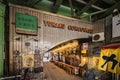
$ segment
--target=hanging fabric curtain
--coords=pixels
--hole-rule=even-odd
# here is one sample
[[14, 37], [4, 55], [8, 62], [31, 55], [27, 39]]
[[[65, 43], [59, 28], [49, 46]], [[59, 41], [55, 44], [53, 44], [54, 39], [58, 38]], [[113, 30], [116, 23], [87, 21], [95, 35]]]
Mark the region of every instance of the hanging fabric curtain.
[[110, 45], [109, 45], [102, 47], [101, 54], [99, 60], [98, 68], [99, 70], [108, 71], [114, 73], [120, 73], [120, 44], [112, 44]]

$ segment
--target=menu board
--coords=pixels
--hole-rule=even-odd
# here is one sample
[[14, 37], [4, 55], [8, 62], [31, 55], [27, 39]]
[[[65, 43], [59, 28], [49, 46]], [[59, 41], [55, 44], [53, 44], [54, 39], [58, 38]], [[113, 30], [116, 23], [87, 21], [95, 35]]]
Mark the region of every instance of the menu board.
[[25, 14], [17, 13], [16, 12], [15, 21], [16, 29], [16, 33], [27, 34], [37, 35], [37, 17], [35, 16]]

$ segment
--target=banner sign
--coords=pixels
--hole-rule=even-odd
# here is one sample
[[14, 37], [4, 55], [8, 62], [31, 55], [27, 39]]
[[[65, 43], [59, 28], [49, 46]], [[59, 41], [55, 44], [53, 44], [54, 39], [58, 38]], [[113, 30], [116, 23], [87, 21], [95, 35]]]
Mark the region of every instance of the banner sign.
[[35, 16], [28, 15], [26, 14], [16, 13], [15, 21], [16, 23], [15, 22], [16, 26], [16, 31], [17, 33], [30, 34], [37, 35], [37, 17]]
[[120, 37], [120, 31], [119, 33], [120, 29], [120, 15], [119, 17], [120, 14], [113, 16], [112, 21], [112, 25], [113, 23], [112, 28], [112, 38]]
[[23, 67], [26, 68], [34, 67], [34, 54], [24, 54], [23, 53], [22, 58]]
[[114, 73], [120, 73], [120, 48], [115, 48], [117, 49], [103, 49], [101, 52], [101, 54], [99, 60], [98, 68], [99, 70], [108, 71]]

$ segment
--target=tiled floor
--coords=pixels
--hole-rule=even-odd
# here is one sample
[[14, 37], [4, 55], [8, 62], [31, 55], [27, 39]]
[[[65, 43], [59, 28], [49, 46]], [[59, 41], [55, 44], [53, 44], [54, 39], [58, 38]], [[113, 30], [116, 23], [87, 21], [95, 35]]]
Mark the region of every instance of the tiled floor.
[[74, 75], [72, 75], [68, 73], [62, 69], [53, 64], [54, 63], [46, 62], [48, 63], [44, 63], [44, 80], [84, 80], [79, 77]]

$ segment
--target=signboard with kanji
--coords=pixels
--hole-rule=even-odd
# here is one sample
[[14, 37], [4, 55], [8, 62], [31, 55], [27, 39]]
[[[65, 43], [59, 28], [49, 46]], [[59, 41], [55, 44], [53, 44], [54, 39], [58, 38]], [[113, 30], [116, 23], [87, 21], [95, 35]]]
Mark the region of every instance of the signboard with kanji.
[[118, 49], [102, 49], [101, 54], [99, 60], [98, 68], [99, 70], [108, 71], [114, 73], [120, 73], [120, 54], [119, 56], [120, 52], [120, 48], [116, 48]]
[[16, 29], [16, 33], [26, 34], [30, 34], [35, 35], [37, 34], [37, 17], [35, 16], [25, 14], [17, 13], [16, 14], [15, 19]]

